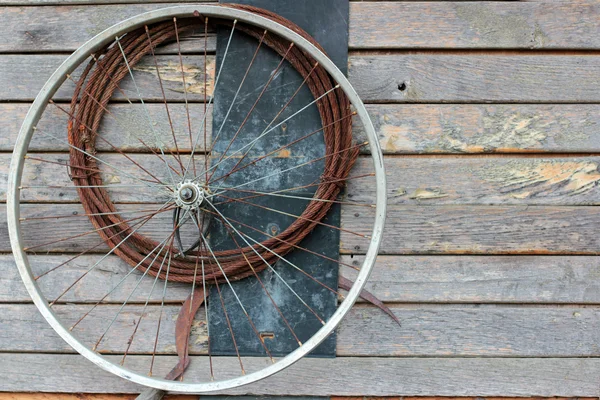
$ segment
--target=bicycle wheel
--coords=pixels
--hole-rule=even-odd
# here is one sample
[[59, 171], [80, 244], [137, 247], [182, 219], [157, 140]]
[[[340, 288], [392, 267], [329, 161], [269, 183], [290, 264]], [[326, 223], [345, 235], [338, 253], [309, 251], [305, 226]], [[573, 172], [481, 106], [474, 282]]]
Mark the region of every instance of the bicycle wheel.
[[[72, 348], [107, 371], [140, 384], [164, 390], [200, 393], [232, 388], [260, 380], [282, 370], [311, 352], [332, 333], [359, 295], [374, 264], [381, 239], [385, 214], [385, 172], [377, 137], [363, 104], [349, 82], [307, 34], [281, 17], [259, 9], [241, 6], [175, 6], [142, 14], [112, 26], [83, 45], [60, 66], [38, 94], [22, 126], [11, 163], [7, 200], [9, 233], [14, 256], [26, 288], [45, 319]], [[355, 282], [347, 294], [324, 284], [310, 268], [295, 263], [294, 254], [308, 254], [329, 268], [354, 270]], [[303, 245], [320, 226], [342, 237], [342, 252], [364, 254], [362, 265], [328, 257]], [[324, 316], [296, 287], [300, 275], [335, 294], [335, 311]], [[227, 354], [211, 352], [210, 316], [211, 301], [227, 326], [231, 348]], [[288, 321], [293, 308], [282, 302], [281, 290], [305, 309], [301, 314], [315, 329], [302, 337]], [[265, 337], [257, 321], [265, 314], [276, 315], [287, 328], [286, 338]], [[236, 293], [234, 281], [252, 279], [262, 306], [250, 306]], [[214, 89], [225, 83], [235, 89], [218, 104], [224, 111], [211, 131]], [[297, 77], [292, 96], [282, 99], [276, 83], [284, 70]], [[229, 33], [221, 59], [216, 61], [210, 33], [220, 28]], [[231, 42], [243, 38], [254, 42], [250, 58], [227, 53]], [[252, 357], [240, 353], [241, 340], [253, 340], [264, 354]], [[258, 80], [254, 61], [262, 56], [271, 58], [273, 67]], [[299, 122], [309, 112], [320, 118], [318, 128], [302, 132]], [[280, 216], [279, 225], [267, 224], [255, 218], [251, 209]], [[327, 218], [337, 206], [343, 211], [342, 226], [330, 223]], [[271, 115], [253, 115], [259, 101], [271, 104]], [[297, 348], [281, 355], [276, 343], [293, 340]], [[225, 73], [228, 63], [246, 62], [238, 75]], [[245, 319], [233, 320], [227, 310], [238, 306]], [[278, 208], [264, 199], [279, 199], [295, 206]], [[312, 100], [302, 104], [295, 95], [308, 92]], [[241, 326], [254, 333], [255, 338], [240, 337]]]

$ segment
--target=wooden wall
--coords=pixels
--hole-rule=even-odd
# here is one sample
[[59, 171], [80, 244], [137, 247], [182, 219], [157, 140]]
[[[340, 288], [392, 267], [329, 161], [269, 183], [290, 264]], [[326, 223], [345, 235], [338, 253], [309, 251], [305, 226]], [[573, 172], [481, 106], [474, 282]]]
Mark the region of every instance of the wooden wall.
[[[600, 46], [600, 0], [546, 1], [355, 1], [351, 3], [349, 77], [369, 109], [387, 157], [389, 208], [384, 243], [368, 289], [384, 300], [403, 323], [400, 328], [374, 308], [360, 302], [339, 328], [337, 359], [308, 359], [265, 381], [226, 392], [230, 394], [382, 396], [600, 396], [600, 218]], [[10, 152], [29, 104], [56, 66], [85, 40], [121, 19], [165, 5], [154, 1], [118, 0], [0, 0], [0, 200], [4, 202]], [[140, 387], [103, 372], [70, 349], [42, 319], [24, 291], [9, 253], [4, 204], [0, 208], [0, 391], [8, 392], [139, 393]], [[361, 262], [353, 236], [342, 234], [344, 262]], [[370, 213], [347, 209], [342, 224], [358, 231]], [[36, 397], [15, 393], [4, 393], [0, 399], [72, 399], [64, 394]], [[49, 144], [37, 140], [35, 150], [47, 151]], [[367, 186], [360, 195], [366, 199], [373, 193]], [[353, 277], [353, 270], [342, 268], [342, 275]], [[103, 395], [88, 397], [71, 398], [112, 399]], [[64, 309], [78, 306], [76, 297]]]

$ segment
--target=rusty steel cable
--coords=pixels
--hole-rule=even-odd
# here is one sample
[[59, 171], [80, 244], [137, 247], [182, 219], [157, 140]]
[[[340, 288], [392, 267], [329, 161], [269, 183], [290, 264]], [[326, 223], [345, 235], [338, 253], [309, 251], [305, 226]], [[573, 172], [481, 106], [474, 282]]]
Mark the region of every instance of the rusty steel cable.
[[[153, 55], [153, 48], [176, 39], [200, 26], [206, 32], [205, 19], [198, 14], [197, 18], [180, 19], [176, 26], [170, 22], [161, 22], [129, 32], [119, 39], [120, 46], [112, 44], [98, 51], [83, 71], [78, 81], [71, 101], [68, 126], [68, 138], [71, 145], [69, 167], [82, 204], [92, 223], [108, 246], [132, 267], [140, 265], [137, 269], [165, 280], [166, 274], [157, 267], [162, 260], [178, 251], [170, 246], [160, 252], [158, 262], [153, 263], [143, 257], [158, 246], [157, 242], [135, 231], [126, 243], [116, 247], [132, 230], [118, 213], [107, 191], [102, 184], [97, 161], [78, 150], [91, 154], [96, 154], [95, 144], [98, 130], [108, 104], [119, 84], [128, 75], [128, 67], [123, 61], [121, 49], [132, 69], [145, 55]], [[224, 282], [223, 272], [227, 275], [230, 281], [242, 279], [266, 268], [265, 260], [271, 264], [295, 248], [324, 218], [338, 196], [359, 153], [359, 148], [352, 143], [352, 113], [349, 100], [342, 90], [335, 90], [336, 84], [329, 75], [310, 55], [282, 38], [248, 24], [237, 23], [236, 29], [263, 42], [291, 64], [303, 78], [315, 99], [324, 96], [315, 102], [321, 118], [325, 147], [325, 166], [315, 193], [303, 212], [291, 225], [274, 237], [269, 237], [260, 244], [215, 252], [224, 271], [214, 267], [211, 254], [201, 247], [182, 257], [172, 257], [168, 281], [202, 284], [202, 277], [195, 275], [197, 259], [206, 260], [206, 281]], [[296, 32], [322, 50], [318, 43], [295, 24], [271, 12], [249, 6], [228, 4], [223, 6], [249, 11], [270, 19]], [[231, 26], [232, 21], [215, 19], [209, 22], [211, 29], [220, 26]], [[112, 228], [116, 224], [124, 228]]]

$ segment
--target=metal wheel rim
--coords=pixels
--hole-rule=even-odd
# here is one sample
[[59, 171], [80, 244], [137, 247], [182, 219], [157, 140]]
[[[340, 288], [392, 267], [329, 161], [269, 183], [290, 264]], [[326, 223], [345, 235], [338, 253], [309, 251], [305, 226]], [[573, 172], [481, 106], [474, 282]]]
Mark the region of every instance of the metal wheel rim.
[[[89, 40], [64, 61], [41, 89], [26, 116], [18, 136], [11, 160], [7, 193], [7, 214], [8, 228], [12, 251], [21, 277], [31, 298], [48, 323], [72, 348], [102, 369], [135, 383], [163, 390], [190, 393], [203, 393], [228, 389], [259, 381], [288, 367], [309, 353], [331, 334], [356, 301], [368, 278], [376, 260], [382, 237], [386, 211], [386, 183], [382, 154], [376, 133], [365, 108], [357, 93], [344, 75], [327, 56], [306, 40], [291, 30], [266, 18], [244, 11], [219, 6], [190, 5], [163, 8], [138, 15], [114, 25]], [[353, 286], [346, 297], [326, 324], [300, 347], [270, 366], [256, 372], [224, 381], [201, 383], [186, 383], [154, 378], [135, 373], [110, 362], [75, 338], [57, 318], [42, 295], [32, 275], [27, 255], [21, 246], [22, 238], [20, 223], [20, 186], [26, 153], [36, 125], [41, 117], [48, 102], [73, 70], [91, 54], [119, 35], [134, 28], [171, 17], [190, 17], [198, 12], [209, 17], [226, 17], [267, 29], [292, 42], [312, 55], [339, 84], [355, 108], [367, 135], [376, 178], [376, 210], [370, 244], [362, 266]]]

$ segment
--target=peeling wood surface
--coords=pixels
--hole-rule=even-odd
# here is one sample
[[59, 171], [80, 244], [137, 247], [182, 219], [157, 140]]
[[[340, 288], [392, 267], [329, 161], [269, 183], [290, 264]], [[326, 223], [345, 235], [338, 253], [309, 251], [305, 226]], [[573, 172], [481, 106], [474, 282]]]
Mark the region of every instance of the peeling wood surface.
[[[388, 178], [387, 185], [388, 205], [505, 205], [600, 205], [600, 157], [506, 157], [386, 157], [385, 162]], [[107, 189], [115, 203], [159, 203], [166, 193], [157, 194], [154, 188], [141, 185], [135, 178], [151, 179], [150, 175], [135, 166], [134, 162], [142, 166], [163, 182], [168, 182], [169, 178], [164, 162], [154, 154], [127, 154], [130, 160], [117, 153], [103, 153], [96, 156], [103, 161], [99, 166]], [[65, 153], [31, 153], [25, 165], [22, 186], [22, 202], [33, 202], [76, 203], [80, 200], [64, 165], [69, 163], [69, 155]], [[375, 182], [372, 177], [348, 181], [347, 200], [372, 205], [375, 201]], [[0, 154], [0, 194], [0, 202], [6, 201], [6, 187], [11, 154]], [[353, 177], [372, 173], [373, 169], [370, 158], [361, 156], [352, 172]], [[299, 165], [305, 162], [302, 153], [295, 149], [275, 157], [298, 158], [292, 165]], [[292, 181], [301, 179], [303, 168], [286, 173]], [[195, 162], [200, 166], [204, 163], [202, 154], [196, 153]], [[127, 136], [121, 134], [119, 142], [127, 142]], [[187, 133], [182, 133], [181, 138], [189, 143]], [[185, 165], [189, 158], [186, 154], [182, 158]], [[122, 185], [134, 185], [134, 191]]]
[[[554, 104], [550, 105], [506, 104], [489, 105], [477, 104], [438, 104], [434, 105], [418, 104], [368, 104], [367, 108], [380, 140], [384, 154], [507, 153], [577, 153], [600, 152], [600, 104]], [[125, 151], [147, 151], [140, 142], [126, 139], [134, 136], [149, 137], [147, 118], [141, 104], [134, 105], [115, 103], [108, 108], [116, 118], [109, 116], [103, 119], [100, 130], [111, 143]], [[8, 103], [0, 105], [0, 151], [11, 151], [28, 108], [28, 104]], [[185, 105], [173, 102], [168, 108], [172, 115], [178, 144], [186, 151], [189, 146], [187, 120]], [[67, 114], [52, 106], [38, 125], [41, 130], [56, 136], [65, 134]], [[30, 151], [67, 150], [67, 146], [41, 135], [34, 135]], [[161, 104], [147, 104], [150, 114], [154, 116], [157, 129], [168, 130], [165, 107]], [[197, 133], [204, 111], [203, 103], [189, 106], [193, 132]], [[354, 134], [358, 143], [367, 140], [360, 121], [356, 120], [354, 124]], [[111, 147], [101, 141], [96, 145], [99, 150], [110, 151]], [[209, 108], [206, 130], [211, 131], [212, 123], [212, 113]]]
[[[349, 79], [364, 102], [401, 102], [414, 103], [437, 102], [466, 102], [473, 103], [496, 102], [558, 103], [569, 102], [600, 102], [600, 57], [594, 53], [563, 55], [538, 55], [531, 53], [523, 54], [414, 52], [407, 54], [389, 54], [373, 55], [351, 54], [349, 58]], [[66, 57], [65, 55], [15, 55], [0, 55], [0, 100], [31, 101], [51, 74]], [[208, 74], [210, 87], [214, 70], [214, 58], [210, 56], [206, 70], [203, 66], [203, 56], [185, 55], [184, 66], [188, 66], [186, 81], [193, 89], [189, 99], [202, 102], [204, 74]], [[183, 101], [181, 73], [177, 56], [159, 56], [159, 68], [168, 68], [169, 72], [163, 79], [169, 100], [176, 99]], [[162, 100], [158, 81], [149, 61], [145, 59], [136, 70], [139, 75], [138, 85], [144, 88], [143, 96], [153, 101]], [[68, 89], [73, 90], [70, 80], [54, 99], [68, 100]], [[121, 87], [135, 94], [134, 86], [126, 79]], [[119, 93], [115, 93], [116, 99], [123, 96]], [[403, 82], [406, 89], [400, 90]]]
[[[581, 152], [600, 152], [600, 107], [596, 104], [554, 104], [550, 105], [514, 104], [404, 104], [400, 105], [380, 104], [368, 104], [367, 108], [378, 135], [383, 152], [387, 154], [398, 154], [427, 153], [432, 154], [455, 153], [513, 153], [564, 152], [568, 153]], [[354, 126], [355, 135], [362, 140], [367, 139], [358, 121]]]
[[[219, 394], [290, 395], [302, 395], [309, 392], [317, 396], [328, 396], [332, 393], [342, 396], [396, 396], [400, 393], [411, 396], [600, 396], [597, 378], [600, 373], [600, 361], [594, 358], [413, 358], [339, 357], [335, 359], [322, 359], [306, 358], [270, 379]], [[77, 355], [33, 354], [6, 354], [0, 354], [0, 363], [5, 367], [0, 370], [0, 380], [5, 391], [85, 392], [90, 393], [116, 392], [121, 393], [140, 393], [141, 387], [93, 367], [90, 362]], [[193, 357], [189, 372], [200, 375], [207, 370], [207, 360]], [[227, 376], [227, 370], [234, 371], [236, 359], [228, 363], [217, 360], [216, 376]], [[157, 373], [164, 374], [177, 360], [172, 357]], [[132, 356], [129, 362], [142, 364], [147, 362], [147, 356]], [[263, 361], [250, 358], [245, 365], [254, 368]], [[58, 371], [51, 375], [46, 374], [48, 370]]]
[[[351, 4], [350, 12], [349, 49], [451, 48], [480, 49], [485, 48], [520, 49], [600, 49], [600, 39], [597, 34], [600, 29], [600, 24], [596, 17], [600, 10], [600, 1], [588, 0], [574, 3], [559, 2], [553, 3], [532, 2], [524, 4], [513, 2], [475, 2], [471, 3], [446, 1], [440, 2], [355, 2]], [[0, 25], [7, 26], [0, 35], [0, 52], [22, 52], [73, 51], [84, 41], [117, 22], [140, 13], [171, 5], [172, 4], [144, 4], [95, 6], [92, 13], [89, 6], [62, 7], [58, 6], [7, 8], [0, 10]], [[48, 29], [49, 22], [53, 28]]]

